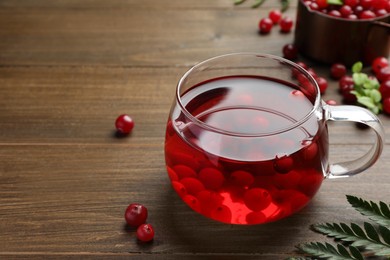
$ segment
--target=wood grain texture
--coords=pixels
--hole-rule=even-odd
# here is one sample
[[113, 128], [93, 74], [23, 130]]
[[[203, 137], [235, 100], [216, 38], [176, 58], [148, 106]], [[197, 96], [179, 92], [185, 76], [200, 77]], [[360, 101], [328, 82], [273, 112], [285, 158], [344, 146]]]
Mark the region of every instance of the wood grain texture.
[[[270, 35], [260, 36], [257, 32], [257, 21], [271, 9], [279, 6], [279, 1], [267, 1], [262, 9], [251, 9], [249, 0], [243, 6], [234, 6], [230, 0], [113, 1], [93, 0], [18, 1], [0, 0], [0, 259], [122, 259], [130, 257], [137, 259], [196, 259], [203, 257], [214, 259], [283, 259], [294, 254], [295, 244], [325, 239], [309, 230], [309, 224], [320, 222], [348, 222], [352, 219], [358, 223], [365, 220], [348, 205], [344, 194], [351, 194], [373, 200], [387, 200], [390, 194], [390, 154], [387, 142], [382, 156], [374, 167], [353, 178], [324, 181], [322, 188], [307, 208], [290, 218], [274, 223], [257, 226], [236, 226], [217, 223], [192, 212], [171, 189], [165, 169], [163, 147], [166, 122], [178, 80], [191, 65], [215, 55], [241, 51], [263, 52], [279, 55], [284, 44], [292, 42], [294, 34], [280, 34], [276, 27]], [[353, 124], [330, 124], [331, 161], [352, 160], [368, 150], [374, 134], [368, 131], [358, 130]], [[144, 244], [137, 242], [134, 231], [125, 226], [123, 213], [130, 202], [141, 202], [149, 208], [149, 221], [157, 228], [154, 243]], [[121, 138], [115, 137], [114, 122], [120, 113], [130, 113], [137, 124], [131, 136]], [[337, 81], [331, 81], [324, 99], [342, 100], [337, 91]], [[304, 60], [321, 75], [328, 78], [328, 67]], [[385, 129], [390, 129], [390, 118], [381, 116]], [[295, 8], [294, 1], [287, 14], [294, 18]]]

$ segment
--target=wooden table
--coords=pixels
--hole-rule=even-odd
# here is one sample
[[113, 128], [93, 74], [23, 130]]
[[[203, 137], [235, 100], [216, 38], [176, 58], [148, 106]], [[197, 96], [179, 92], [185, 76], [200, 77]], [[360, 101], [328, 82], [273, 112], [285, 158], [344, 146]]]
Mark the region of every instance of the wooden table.
[[[191, 211], [172, 190], [165, 171], [163, 147], [166, 121], [178, 79], [190, 66], [209, 57], [230, 52], [250, 51], [282, 55], [281, 50], [284, 45], [293, 41], [293, 33], [281, 34], [275, 27], [269, 35], [260, 36], [257, 32], [257, 22], [271, 9], [280, 6], [278, 1], [268, 0], [261, 9], [250, 9], [251, 0], [240, 6], [234, 6], [230, 0], [172, 0], [168, 1], [150, 0], [135, 1], [21, 0], [0, 0], [0, 258], [125, 258], [132, 256], [141, 259], [148, 257], [176, 259], [196, 259], [201, 256], [219, 259], [282, 259], [295, 254], [295, 245], [304, 242], [325, 240], [322, 236], [309, 230], [309, 224], [320, 222], [361, 222], [365, 219], [353, 210], [344, 197], [347, 193], [371, 200], [390, 200], [390, 153], [386, 144], [383, 154], [375, 166], [354, 178], [325, 181], [319, 193], [305, 209], [290, 218], [274, 223], [256, 226], [237, 226], [216, 223]], [[352, 124], [330, 125], [331, 160], [344, 160], [356, 158], [369, 148], [373, 135], [370, 131], [359, 130]], [[149, 208], [148, 222], [155, 226], [156, 234], [154, 241], [146, 244], [138, 243], [133, 230], [126, 228], [123, 216], [127, 205], [132, 202], [141, 202]], [[121, 138], [115, 137], [114, 120], [123, 112], [133, 116], [136, 126], [131, 136]], [[330, 80], [325, 99], [341, 100], [336, 81]], [[303, 59], [322, 76], [328, 77], [329, 67]], [[295, 19], [296, 5], [294, 1], [286, 14]], [[390, 118], [380, 115], [385, 128], [390, 128]]]

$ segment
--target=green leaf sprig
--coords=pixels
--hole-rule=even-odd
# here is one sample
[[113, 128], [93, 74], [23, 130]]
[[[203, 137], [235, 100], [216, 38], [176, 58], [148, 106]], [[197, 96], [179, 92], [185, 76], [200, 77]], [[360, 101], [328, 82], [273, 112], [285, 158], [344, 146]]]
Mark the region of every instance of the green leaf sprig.
[[355, 196], [347, 195], [347, 200], [353, 208], [376, 223], [374, 225], [364, 221], [363, 228], [355, 223], [348, 224], [342, 223], [323, 223], [312, 225], [311, 228], [314, 231], [333, 238], [338, 242], [336, 246], [329, 243], [313, 242], [301, 244], [297, 246], [300, 252], [304, 253], [308, 256], [300, 257], [292, 257], [287, 259], [292, 260], [324, 259], [347, 260], [362, 260], [369, 256], [383, 257], [390, 260], [390, 209], [389, 205], [381, 201], [378, 203], [364, 200]]
[[361, 62], [357, 62], [352, 66], [352, 70], [353, 74], [352, 76], [354, 83], [354, 91], [350, 91], [356, 96], [358, 103], [364, 106], [376, 114], [379, 114], [383, 109], [381, 101], [382, 99], [381, 93], [379, 91], [380, 84], [376, 78], [370, 77], [366, 74], [362, 72], [363, 65]]

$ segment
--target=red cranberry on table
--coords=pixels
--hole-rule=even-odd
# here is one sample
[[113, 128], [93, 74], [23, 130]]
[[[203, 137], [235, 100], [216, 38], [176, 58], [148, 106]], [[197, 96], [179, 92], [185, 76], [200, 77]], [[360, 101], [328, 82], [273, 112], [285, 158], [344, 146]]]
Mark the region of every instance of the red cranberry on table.
[[389, 66], [389, 62], [387, 58], [383, 57], [378, 57], [373, 60], [371, 67], [374, 73], [377, 74], [382, 68], [387, 67]]
[[321, 94], [325, 94], [326, 90], [328, 86], [328, 83], [326, 79], [322, 77], [316, 77], [315, 79], [319, 87], [320, 91]]
[[282, 53], [283, 51], [283, 57], [287, 59], [292, 60], [296, 59], [298, 56], [298, 51], [294, 44], [286, 44], [283, 48]]
[[331, 68], [330, 73], [332, 78], [336, 79], [340, 79], [341, 77], [345, 76], [347, 71], [345, 65], [344, 65], [340, 63], [336, 63], [331, 66]]
[[122, 134], [129, 134], [132, 130], [134, 126], [134, 122], [132, 118], [129, 115], [125, 114], [121, 114], [116, 120], [115, 124], [117, 131], [121, 133]]
[[379, 90], [382, 96], [382, 99], [389, 97], [390, 97], [390, 79], [387, 80], [381, 83], [381, 86], [380, 84]]
[[390, 66], [382, 68], [381, 68], [376, 75], [377, 79], [381, 82], [385, 81], [389, 79], [390, 79]]
[[143, 224], [138, 227], [136, 232], [137, 236], [138, 239], [143, 242], [148, 242], [152, 240], [153, 240], [155, 234], [153, 226], [150, 224]]
[[270, 18], [266, 17], [267, 18], [262, 18], [259, 23], [259, 29], [260, 33], [265, 34], [269, 33], [271, 30], [273, 26], [273, 22]]
[[274, 24], [277, 24], [280, 20], [282, 16], [282, 14], [280, 10], [274, 9], [276, 10], [272, 10], [269, 12], [269, 16], [268, 17], [272, 20]]
[[287, 33], [291, 31], [293, 24], [293, 22], [291, 18], [286, 16], [287, 17], [283, 17], [280, 21], [279, 23], [280, 29], [281, 31]]
[[137, 227], [145, 223], [147, 218], [148, 214], [147, 208], [141, 204], [137, 203], [131, 203], [127, 208], [125, 212], [125, 219], [128, 225], [132, 227]]
[[387, 98], [383, 99], [383, 109], [386, 114], [390, 115], [390, 97], [385, 97]]

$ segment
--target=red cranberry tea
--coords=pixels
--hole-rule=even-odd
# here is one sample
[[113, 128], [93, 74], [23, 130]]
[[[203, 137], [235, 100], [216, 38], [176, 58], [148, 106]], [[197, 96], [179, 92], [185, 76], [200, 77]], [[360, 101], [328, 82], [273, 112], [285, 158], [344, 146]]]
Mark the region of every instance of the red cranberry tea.
[[210, 218], [227, 223], [238, 224], [259, 224], [277, 220], [292, 214], [305, 206], [314, 195], [324, 179], [323, 165], [327, 165], [327, 154], [328, 138], [325, 124], [319, 124], [316, 116], [312, 116], [313, 103], [295, 86], [288, 83], [268, 78], [247, 76], [232, 76], [210, 80], [194, 86], [181, 95], [181, 103], [185, 110], [175, 105], [167, 125], [165, 149], [167, 170], [174, 189], [184, 201], [194, 210]]

